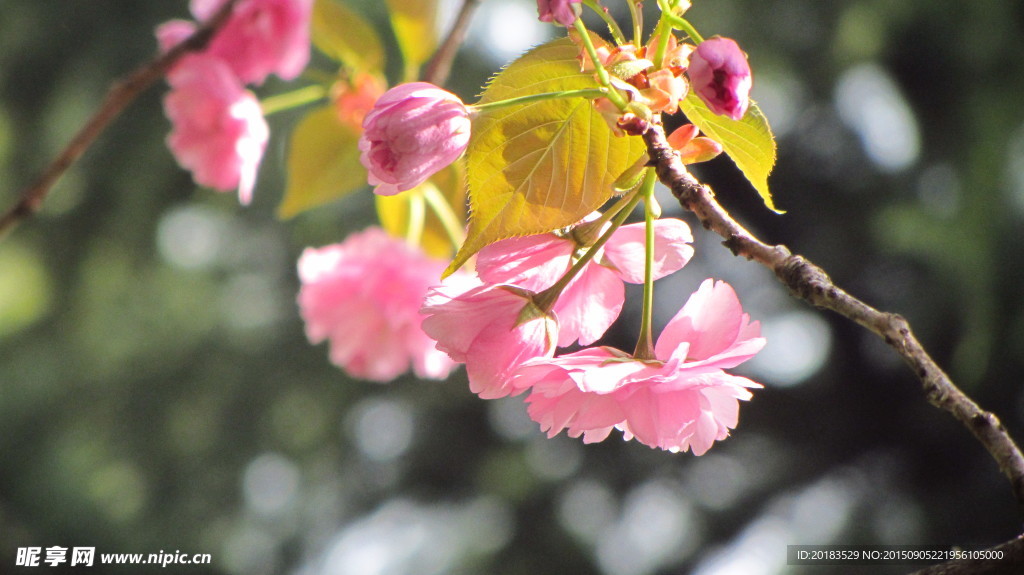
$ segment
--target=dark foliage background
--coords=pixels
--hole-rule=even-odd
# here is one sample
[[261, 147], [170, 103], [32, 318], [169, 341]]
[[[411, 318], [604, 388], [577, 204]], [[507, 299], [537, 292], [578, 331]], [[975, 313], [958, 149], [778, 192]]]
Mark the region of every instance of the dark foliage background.
[[[196, 189], [165, 148], [159, 89], [146, 93], [59, 184], [40, 215], [0, 244], [0, 572], [13, 571], [18, 546], [95, 546], [98, 553], [211, 553], [212, 566], [168, 566], [168, 572], [231, 574], [706, 574], [844, 573], [849, 568], [786, 566], [786, 544], [852, 543], [991, 545], [1014, 537], [1022, 526], [1009, 487], [990, 458], [956, 421], [926, 404], [915, 377], [885, 347], [857, 327], [790, 299], [764, 269], [730, 256], [715, 236], [698, 235], [696, 261], [658, 290], [663, 323], [707, 275], [730, 280], [753, 316], [762, 320], [771, 343], [745, 373], [767, 384], [743, 410], [739, 429], [704, 457], [668, 454], [614, 439], [590, 447], [562, 436], [548, 441], [524, 416], [519, 398], [487, 403], [469, 394], [461, 373], [445, 384], [404, 379], [385, 386], [350, 380], [327, 362], [325, 348], [307, 345], [294, 304], [294, 262], [303, 247], [334, 242], [371, 221], [372, 200], [368, 191], [290, 222], [275, 220], [287, 131], [298, 115], [277, 115], [253, 206], [243, 210], [231, 196]], [[714, 186], [722, 202], [766, 241], [785, 244], [823, 266], [840, 285], [880, 308], [906, 315], [936, 358], [981, 405], [996, 412], [1016, 437], [1024, 437], [1024, 271], [1020, 227], [1024, 218], [1024, 4], [1014, 0], [776, 0], [702, 0], [690, 14], [702, 32], [736, 37], [748, 51], [755, 70], [755, 93], [779, 135], [780, 160], [772, 182], [784, 217], [768, 213], [725, 158], [702, 167], [699, 174]], [[187, 12], [186, 2], [3, 0], [0, 6], [0, 198], [6, 206], [81, 125], [111, 83], [154, 53], [153, 26]], [[484, 2], [450, 85], [468, 99], [511, 54], [498, 49], [515, 40], [540, 42], [555, 29], [534, 26], [534, 2]], [[632, 306], [608, 341], [630, 348], [638, 306]], [[383, 24], [383, 7], [364, 1], [357, 7]], [[876, 573], [906, 573], [912, 566], [873, 568]], [[139, 571], [98, 565], [93, 573]], [[288, 88], [270, 82], [263, 95]]]

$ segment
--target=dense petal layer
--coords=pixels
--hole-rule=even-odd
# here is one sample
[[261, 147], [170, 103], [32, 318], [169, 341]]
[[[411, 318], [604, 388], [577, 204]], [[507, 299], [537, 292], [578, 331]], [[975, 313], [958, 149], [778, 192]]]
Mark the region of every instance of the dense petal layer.
[[437, 349], [444, 351], [454, 360], [466, 364], [471, 390], [486, 399], [502, 397], [514, 392], [512, 377], [516, 369], [527, 360], [537, 357], [552, 357], [558, 336], [558, 327], [555, 318], [538, 312], [529, 298], [530, 292], [513, 286], [482, 285], [456, 295], [437, 288], [430, 292], [422, 309], [425, 318], [422, 323], [423, 330], [437, 342]]
[[257, 173], [269, 136], [269, 129], [263, 117], [261, 108], [254, 95], [246, 90], [223, 61], [211, 56], [195, 54], [184, 57], [167, 76], [171, 89], [164, 99], [164, 109], [173, 126], [167, 142], [179, 164], [191, 172], [196, 183], [223, 191], [238, 189], [240, 200], [244, 205], [250, 202]]
[[[353, 376], [378, 381], [388, 381], [411, 369], [420, 377], [439, 379], [446, 377], [455, 365], [422, 330], [419, 311], [428, 288], [437, 282], [446, 262], [431, 258], [378, 228], [353, 234], [342, 243], [304, 251], [297, 265], [301, 285], [298, 302], [308, 338], [314, 343], [330, 340], [330, 360]], [[459, 276], [447, 288], [452, 289], [463, 278]]]

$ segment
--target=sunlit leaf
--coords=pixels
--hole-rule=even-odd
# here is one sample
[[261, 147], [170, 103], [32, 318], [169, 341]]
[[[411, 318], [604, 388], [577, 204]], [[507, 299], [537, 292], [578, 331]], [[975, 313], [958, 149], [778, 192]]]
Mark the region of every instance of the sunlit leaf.
[[772, 210], [781, 213], [775, 206], [768, 186], [768, 177], [774, 166], [776, 159], [776, 143], [766, 118], [754, 101], [742, 119], [738, 121], [712, 113], [692, 90], [681, 103], [680, 108], [691, 122], [703, 132], [722, 145], [724, 151], [736, 164], [761, 197], [767, 207]]
[[405, 62], [406, 70], [411, 71], [416, 70], [429, 59], [437, 48], [438, 42], [436, 27], [436, 16], [438, 12], [438, 0], [386, 0], [389, 11], [393, 29]]
[[[461, 163], [456, 163], [431, 177], [429, 181], [411, 190], [391, 196], [375, 196], [378, 217], [382, 227], [396, 237], [404, 237], [409, 229], [412, 203], [421, 201], [425, 186], [434, 186], [448, 202], [460, 224], [460, 229], [464, 226], [466, 206], [465, 201], [465, 178]], [[432, 256], [443, 259], [450, 258], [454, 250], [453, 242], [440, 219], [432, 209], [424, 204], [423, 208], [426, 215], [420, 243], [426, 253]]]
[[382, 70], [385, 59], [382, 44], [372, 25], [356, 12], [335, 0], [316, 0], [311, 19], [311, 35], [313, 44], [326, 55], [357, 70], [368, 71]]
[[313, 110], [301, 121], [292, 134], [287, 160], [288, 175], [285, 195], [277, 214], [283, 218], [290, 218], [306, 210], [331, 202], [367, 185], [367, 174], [359, 159], [358, 140], [359, 134], [353, 127], [340, 121], [336, 109], [331, 105]]
[[[471, 213], [467, 239], [447, 272], [454, 271], [484, 246], [505, 238], [546, 232], [575, 223], [605, 203], [612, 196], [614, 183], [645, 151], [641, 138], [617, 137], [589, 100], [575, 98], [543, 101], [482, 112], [473, 121], [473, 132], [467, 152], [467, 168]], [[567, 37], [535, 48], [511, 64], [493, 79], [481, 98], [482, 103], [541, 93], [592, 88], [598, 85], [592, 73], [581, 72], [576, 58], [579, 50]]]

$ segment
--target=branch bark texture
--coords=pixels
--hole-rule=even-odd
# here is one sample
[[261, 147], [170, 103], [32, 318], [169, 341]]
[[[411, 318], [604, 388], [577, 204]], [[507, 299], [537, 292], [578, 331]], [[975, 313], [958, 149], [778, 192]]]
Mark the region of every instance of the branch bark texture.
[[465, 39], [472, 16], [482, 0], [464, 0], [454, 23], [441, 46], [437, 50], [428, 64], [423, 76], [423, 80], [442, 87], [449, 77], [454, 60], [459, 48]]
[[643, 136], [651, 161], [661, 182], [668, 186], [683, 208], [693, 212], [705, 227], [725, 238], [724, 244], [736, 255], [758, 262], [773, 271], [778, 279], [797, 297], [817, 307], [831, 310], [855, 322], [879, 336], [908, 364], [920, 380], [929, 403], [949, 413], [966, 426], [988, 451], [1010, 483], [1020, 511], [1024, 515], [1024, 455], [995, 415], [982, 409], [960, 390], [930, 356], [914, 335], [908, 322], [899, 315], [876, 310], [835, 285], [824, 270], [782, 245], [768, 245], [754, 236], [731, 217], [716, 200], [711, 189], [697, 181], [687, 170], [667, 141], [663, 126], [653, 122]]
[[0, 239], [4, 238], [21, 222], [38, 212], [52, 188], [63, 175], [89, 148], [110, 123], [115, 119], [147, 89], [163, 77], [170, 68], [182, 57], [189, 52], [201, 50], [209, 43], [215, 33], [228, 19], [237, 0], [228, 0], [218, 12], [187, 39], [168, 51], [140, 67], [123, 79], [113, 85], [98, 109], [75, 135], [58, 156], [54, 158], [34, 182], [22, 190], [16, 203], [0, 216]]

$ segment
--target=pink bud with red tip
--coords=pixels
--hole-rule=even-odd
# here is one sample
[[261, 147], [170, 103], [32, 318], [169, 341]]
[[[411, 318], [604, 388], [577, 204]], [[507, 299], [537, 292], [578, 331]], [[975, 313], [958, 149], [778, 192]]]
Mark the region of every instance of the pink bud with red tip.
[[752, 84], [751, 71], [745, 54], [732, 39], [717, 37], [700, 43], [690, 57], [688, 72], [691, 82], [691, 87], [712, 112], [739, 121], [746, 112], [749, 105], [749, 94]]

